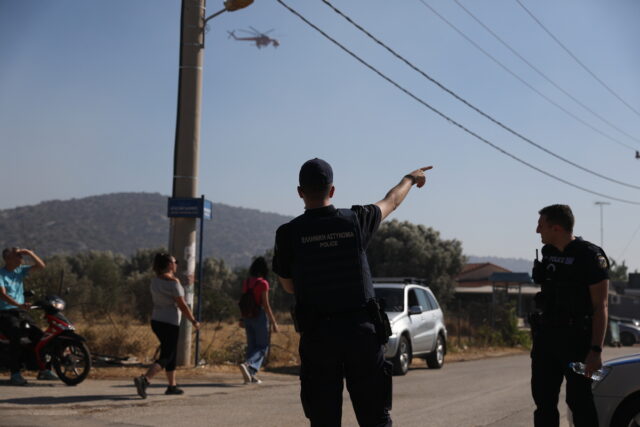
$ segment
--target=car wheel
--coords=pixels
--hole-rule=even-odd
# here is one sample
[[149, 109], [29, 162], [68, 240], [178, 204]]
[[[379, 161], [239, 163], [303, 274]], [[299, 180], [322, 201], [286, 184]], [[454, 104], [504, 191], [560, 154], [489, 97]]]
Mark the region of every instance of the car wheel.
[[624, 332], [620, 334], [620, 339], [622, 344], [626, 346], [630, 346], [634, 345], [636, 341], [634, 336], [630, 333], [628, 332]]
[[611, 426], [616, 426], [633, 427], [640, 426], [640, 397], [636, 397], [623, 403], [616, 411], [612, 420]]
[[393, 371], [394, 375], [405, 375], [408, 371], [411, 360], [411, 346], [408, 340], [405, 336], [401, 336], [399, 341], [398, 348], [397, 352], [392, 361], [393, 367]]
[[443, 366], [444, 362], [445, 350], [445, 343], [444, 338], [439, 334], [436, 343], [435, 350], [426, 357], [426, 361], [429, 368], [434, 369], [439, 369]]

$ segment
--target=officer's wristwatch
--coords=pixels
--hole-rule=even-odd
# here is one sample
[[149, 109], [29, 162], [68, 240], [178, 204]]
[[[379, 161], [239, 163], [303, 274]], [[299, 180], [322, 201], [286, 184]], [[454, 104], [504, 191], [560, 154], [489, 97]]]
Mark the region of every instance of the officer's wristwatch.
[[590, 348], [590, 350], [597, 353], [601, 353], [603, 348], [597, 345], [592, 345]]

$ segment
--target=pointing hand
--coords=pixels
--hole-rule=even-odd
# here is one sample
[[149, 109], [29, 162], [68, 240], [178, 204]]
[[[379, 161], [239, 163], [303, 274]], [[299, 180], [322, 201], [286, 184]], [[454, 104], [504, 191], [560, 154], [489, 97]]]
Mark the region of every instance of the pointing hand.
[[425, 171], [429, 170], [433, 168], [433, 166], [428, 166], [417, 169], [409, 174], [408, 175], [414, 178], [414, 181], [418, 188], [421, 188], [426, 182], [426, 178]]

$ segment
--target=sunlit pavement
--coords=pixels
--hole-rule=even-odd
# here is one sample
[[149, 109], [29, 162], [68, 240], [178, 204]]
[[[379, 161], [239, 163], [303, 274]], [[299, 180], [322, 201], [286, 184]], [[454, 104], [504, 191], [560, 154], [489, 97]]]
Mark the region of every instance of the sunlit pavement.
[[[88, 380], [76, 387], [69, 387], [59, 382], [30, 381], [30, 385], [25, 387], [10, 386], [4, 377], [0, 383], [0, 426], [131, 426], [135, 425], [212, 426], [299, 426], [308, 425], [299, 402], [299, 381], [295, 375], [266, 373], [261, 376], [265, 383], [259, 385], [243, 386], [240, 374], [213, 374], [203, 379], [181, 381], [185, 396], [164, 396], [164, 378], [159, 378], [149, 389], [149, 397], [143, 400], [136, 393], [131, 380]], [[415, 360], [407, 377], [394, 377], [394, 407], [392, 413], [395, 426], [481, 426], [506, 427], [531, 426], [533, 406], [529, 388], [530, 362], [528, 354], [446, 364], [442, 370], [427, 369], [423, 361]], [[605, 348], [604, 359], [640, 352], [640, 346], [617, 348]], [[357, 425], [345, 391], [343, 426]], [[560, 399], [561, 425], [568, 426], [563, 394]]]

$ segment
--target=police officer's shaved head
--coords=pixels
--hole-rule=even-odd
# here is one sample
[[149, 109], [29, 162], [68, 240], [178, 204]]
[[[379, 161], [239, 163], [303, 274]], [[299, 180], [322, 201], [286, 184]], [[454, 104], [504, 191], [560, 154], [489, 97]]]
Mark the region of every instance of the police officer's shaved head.
[[571, 209], [568, 205], [556, 204], [542, 208], [538, 213], [542, 216], [544, 216], [547, 222], [552, 225], [557, 225], [563, 228], [566, 232], [572, 233], [575, 221], [575, 219]]
[[314, 158], [304, 163], [301, 168], [299, 174], [299, 183], [300, 187], [306, 196], [322, 199], [328, 195], [333, 183], [333, 172], [329, 163], [319, 158]]

